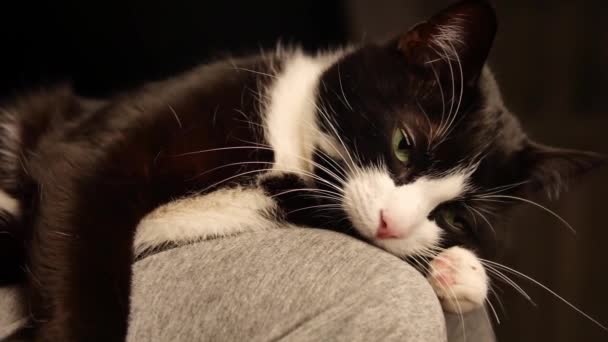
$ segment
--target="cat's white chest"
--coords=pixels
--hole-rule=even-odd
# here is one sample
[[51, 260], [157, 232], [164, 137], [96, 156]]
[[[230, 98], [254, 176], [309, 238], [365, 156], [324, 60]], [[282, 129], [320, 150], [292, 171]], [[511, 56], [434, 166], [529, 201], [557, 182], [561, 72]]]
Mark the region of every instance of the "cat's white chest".
[[274, 217], [276, 202], [264, 194], [261, 189], [255, 188], [234, 187], [219, 190], [205, 195], [188, 197], [168, 203], [156, 209], [143, 218], [137, 227], [134, 242], [135, 255], [139, 255], [146, 250], [170, 243], [185, 243], [236, 234], [246, 231], [257, 231], [275, 228], [278, 226]]

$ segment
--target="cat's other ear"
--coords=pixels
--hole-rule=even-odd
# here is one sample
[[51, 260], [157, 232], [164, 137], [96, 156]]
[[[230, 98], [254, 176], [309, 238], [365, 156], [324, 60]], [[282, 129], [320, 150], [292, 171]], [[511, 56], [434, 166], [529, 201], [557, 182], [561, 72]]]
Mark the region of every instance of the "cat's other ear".
[[593, 169], [606, 163], [608, 159], [606, 156], [593, 152], [556, 148], [528, 141], [523, 149], [519, 154], [519, 165], [525, 184], [519, 189], [526, 193], [544, 191], [551, 198], [557, 198], [562, 191], [566, 189], [569, 183], [573, 180], [583, 175]]
[[490, 51], [497, 28], [497, 19], [494, 9], [486, 1], [478, 0], [465, 0], [456, 3], [438, 13], [426, 21], [418, 24], [405, 33], [390, 42], [391, 47], [395, 48], [403, 54], [408, 64], [422, 67], [426, 69], [432, 67], [442, 79], [447, 79], [451, 81], [452, 76], [458, 83], [461, 66], [465, 85], [471, 86], [477, 81]]

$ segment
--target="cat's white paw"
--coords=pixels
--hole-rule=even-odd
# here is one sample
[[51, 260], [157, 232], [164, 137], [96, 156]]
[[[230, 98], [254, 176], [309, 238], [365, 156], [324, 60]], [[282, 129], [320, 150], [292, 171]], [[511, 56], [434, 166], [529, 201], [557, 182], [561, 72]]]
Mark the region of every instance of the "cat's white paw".
[[480, 261], [472, 251], [459, 247], [451, 247], [442, 252], [430, 262], [430, 273], [427, 278], [441, 302], [443, 309], [448, 312], [461, 313], [467, 312], [482, 306], [487, 297], [488, 287], [488, 279], [485, 270]]

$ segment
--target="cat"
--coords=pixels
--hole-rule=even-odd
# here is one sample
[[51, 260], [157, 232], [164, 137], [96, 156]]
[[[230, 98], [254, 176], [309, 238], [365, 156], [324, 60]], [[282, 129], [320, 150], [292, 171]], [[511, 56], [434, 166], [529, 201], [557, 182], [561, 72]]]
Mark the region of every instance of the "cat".
[[67, 86], [25, 95], [4, 106], [0, 118], [0, 206], [4, 233], [0, 237], [0, 276], [5, 283], [26, 276], [28, 304], [32, 312], [32, 333], [38, 341], [123, 341], [127, 330], [131, 261], [165, 246], [251, 231], [285, 227], [312, 227], [338, 230], [357, 237], [424, 268], [446, 311], [464, 312], [483, 305], [488, 292], [488, 278], [479, 256], [493, 252], [492, 224], [481, 212], [502, 212], [518, 198], [541, 190], [556, 196], [568, 181], [600, 164], [604, 158], [594, 153], [543, 146], [527, 137], [515, 116], [505, 108], [496, 81], [485, 64], [498, 26], [494, 9], [483, 0], [461, 0], [384, 44], [369, 44], [309, 55], [296, 48], [280, 48], [271, 53], [214, 62], [175, 77], [102, 100], [82, 99]]

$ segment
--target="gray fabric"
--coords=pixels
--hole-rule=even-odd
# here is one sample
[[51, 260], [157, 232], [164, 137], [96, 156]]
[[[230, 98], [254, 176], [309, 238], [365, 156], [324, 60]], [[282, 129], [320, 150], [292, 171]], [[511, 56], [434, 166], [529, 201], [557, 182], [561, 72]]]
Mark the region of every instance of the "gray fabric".
[[486, 308], [482, 308], [468, 313], [463, 317], [455, 314], [446, 313], [446, 322], [449, 342], [466, 342], [470, 341], [491, 342], [496, 341], [490, 318], [487, 313]]
[[[402, 261], [374, 247], [343, 235], [325, 231], [300, 229], [296, 230], [283, 229], [212, 240], [168, 250], [145, 258], [134, 265], [134, 276], [131, 319], [128, 340], [134, 341], [316, 341], [323, 340], [342, 341], [446, 341], [446, 330], [444, 316], [430, 286], [419, 273]], [[482, 312], [465, 317], [466, 341], [494, 341], [487, 316]], [[8, 322], [18, 322], [23, 313], [14, 308], [15, 296], [0, 288], [0, 341], [10, 330]], [[461, 341], [461, 322], [448, 316], [450, 341]]]
[[15, 332], [27, 322], [26, 315], [19, 301], [20, 297], [19, 288], [12, 286], [14, 287], [0, 287], [0, 341], [11, 335]]
[[187, 341], [191, 340], [228, 341], [316, 341], [329, 339], [339, 341], [445, 341], [445, 327], [439, 304], [430, 287], [418, 272], [396, 257], [349, 237], [326, 231], [299, 229], [284, 229], [267, 232], [242, 234], [236, 237], [205, 242], [203, 248], [198, 244], [171, 250], [146, 258], [136, 264], [132, 303], [133, 320], [130, 325], [129, 341]]

